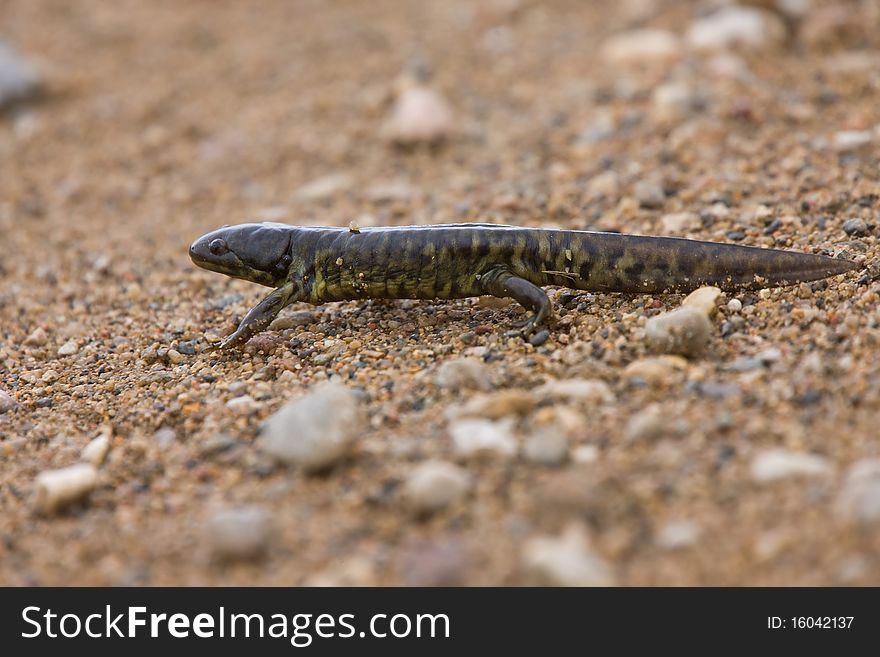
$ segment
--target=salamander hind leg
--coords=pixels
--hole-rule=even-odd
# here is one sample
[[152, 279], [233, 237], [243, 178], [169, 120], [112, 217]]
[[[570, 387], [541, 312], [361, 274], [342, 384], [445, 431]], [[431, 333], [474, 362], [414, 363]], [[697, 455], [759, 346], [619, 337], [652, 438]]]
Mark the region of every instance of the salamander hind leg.
[[552, 308], [549, 298], [543, 289], [524, 279], [516, 276], [509, 271], [496, 269], [483, 276], [481, 282], [483, 290], [487, 294], [498, 297], [512, 298], [533, 313], [519, 328], [524, 336], [530, 335], [538, 327], [546, 324], [552, 313]]

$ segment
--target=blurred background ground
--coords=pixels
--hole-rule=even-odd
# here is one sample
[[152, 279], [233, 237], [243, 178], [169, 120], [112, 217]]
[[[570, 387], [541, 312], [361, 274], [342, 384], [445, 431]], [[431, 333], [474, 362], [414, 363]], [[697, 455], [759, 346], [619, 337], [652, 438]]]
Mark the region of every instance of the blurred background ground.
[[[880, 373], [877, 287], [873, 280], [880, 188], [880, 3], [785, 0], [748, 3], [662, 1], [284, 2], [0, 0], [0, 105], [0, 584], [466, 584], [880, 584]], [[266, 290], [193, 268], [186, 253], [192, 239], [223, 224], [255, 219], [342, 226], [476, 221], [675, 235], [840, 255], [864, 264], [864, 272], [807, 285], [715, 300], [710, 335], [689, 358], [655, 356], [645, 344], [645, 322], [681, 304], [678, 296], [586, 295], [560, 311], [549, 338], [537, 347], [503, 333], [519, 316], [515, 306], [475, 301], [350, 303], [295, 307], [242, 353], [210, 354], [204, 336], [229, 332]], [[354, 396], [312, 399], [299, 421], [351, 440], [326, 473], [276, 463], [255, 443], [261, 422], [330, 377], [348, 386]], [[86, 455], [100, 465], [90, 497], [49, 514], [33, 510], [38, 473], [75, 464], [94, 437], [104, 436]]]

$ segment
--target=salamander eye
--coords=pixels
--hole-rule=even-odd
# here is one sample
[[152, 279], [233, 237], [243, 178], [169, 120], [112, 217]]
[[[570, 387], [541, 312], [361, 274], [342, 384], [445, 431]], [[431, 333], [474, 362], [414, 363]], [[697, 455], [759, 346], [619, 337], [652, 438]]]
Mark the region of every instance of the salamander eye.
[[217, 256], [221, 256], [227, 253], [229, 249], [225, 240], [217, 238], [211, 241], [208, 246], [209, 250], [213, 255]]

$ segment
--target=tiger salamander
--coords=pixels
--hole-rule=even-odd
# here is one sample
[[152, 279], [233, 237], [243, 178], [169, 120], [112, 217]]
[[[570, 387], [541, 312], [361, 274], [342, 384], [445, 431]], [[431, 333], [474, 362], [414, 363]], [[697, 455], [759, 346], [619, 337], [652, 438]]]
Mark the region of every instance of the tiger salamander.
[[526, 334], [548, 321], [551, 314], [550, 300], [541, 286], [561, 286], [584, 291], [638, 293], [687, 292], [708, 284], [727, 290], [780, 286], [819, 279], [856, 269], [857, 265], [851, 261], [812, 254], [668, 237], [641, 236], [589, 231], [540, 229], [490, 224], [460, 224], [367, 228], [298, 227], [275, 223], [251, 223], [224, 227], [200, 237], [190, 246], [190, 257], [199, 267], [274, 288], [264, 299], [248, 312], [236, 330], [216, 345], [223, 348], [242, 343], [268, 326], [282, 308], [299, 300], [318, 305], [330, 301], [373, 298], [392, 299], [449, 299], [488, 295], [513, 298], [532, 313], [522, 328]]

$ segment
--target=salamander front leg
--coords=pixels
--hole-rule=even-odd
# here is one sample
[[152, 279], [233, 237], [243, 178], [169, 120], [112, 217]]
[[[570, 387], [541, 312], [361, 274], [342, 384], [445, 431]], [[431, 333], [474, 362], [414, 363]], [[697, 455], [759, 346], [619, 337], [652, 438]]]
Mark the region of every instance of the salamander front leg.
[[225, 349], [245, 342], [259, 332], [265, 329], [285, 306], [297, 300], [296, 290], [298, 289], [291, 281], [274, 290], [259, 303], [250, 310], [233, 333], [227, 336], [213, 347], [220, 349]]
[[530, 335], [539, 326], [546, 324], [552, 313], [552, 308], [549, 298], [543, 289], [522, 278], [516, 276], [509, 272], [503, 271], [499, 272], [495, 271], [490, 273], [483, 277], [483, 286], [486, 293], [493, 296], [512, 298], [533, 313], [519, 328], [524, 336]]

